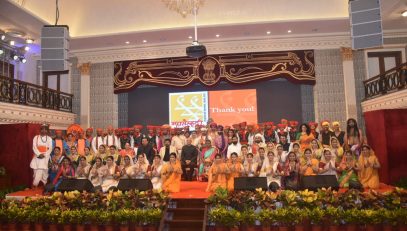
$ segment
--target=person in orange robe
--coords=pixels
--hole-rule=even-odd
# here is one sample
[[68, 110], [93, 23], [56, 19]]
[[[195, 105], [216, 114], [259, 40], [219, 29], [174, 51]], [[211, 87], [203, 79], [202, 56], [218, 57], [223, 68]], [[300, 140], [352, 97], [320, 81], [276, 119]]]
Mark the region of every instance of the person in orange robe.
[[209, 171], [208, 178], [208, 183], [206, 191], [209, 192], [214, 192], [218, 187], [227, 188], [227, 175], [230, 173], [227, 165], [224, 163], [220, 154], [216, 154], [215, 159], [215, 160]]
[[234, 178], [237, 177], [241, 176], [241, 175], [243, 171], [243, 166], [239, 160], [238, 156], [236, 152], [232, 152], [234, 153], [231, 153], [230, 160], [227, 165], [229, 169], [230, 172], [228, 176], [227, 183], [227, 188], [229, 191], [233, 191], [234, 189]]
[[380, 184], [378, 170], [380, 168], [380, 164], [374, 152], [371, 148], [371, 147], [366, 144], [362, 146], [362, 153], [359, 158], [358, 163], [358, 175], [360, 183], [362, 184], [364, 188], [376, 189], [379, 188], [379, 182]]
[[180, 186], [182, 171], [181, 164], [177, 157], [176, 153], [171, 153], [170, 156], [170, 161], [163, 166], [161, 172], [161, 176], [163, 184], [162, 183], [162, 188], [164, 191], [171, 192], [179, 192], [180, 190]]
[[300, 126], [301, 132], [300, 130], [300, 135], [298, 138], [300, 144], [301, 152], [304, 152], [304, 150], [311, 147], [310, 145], [311, 145], [312, 140], [316, 139], [315, 138], [311, 131], [310, 127], [306, 124], [305, 123]]

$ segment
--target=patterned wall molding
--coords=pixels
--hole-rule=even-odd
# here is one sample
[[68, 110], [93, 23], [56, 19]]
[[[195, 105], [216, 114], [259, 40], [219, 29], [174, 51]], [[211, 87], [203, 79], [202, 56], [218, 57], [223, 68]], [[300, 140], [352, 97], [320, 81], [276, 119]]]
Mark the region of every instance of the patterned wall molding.
[[314, 87], [315, 115], [315, 119], [319, 122], [323, 120], [336, 121], [340, 121], [342, 129], [345, 128], [346, 116], [345, 94], [344, 83], [344, 78], [342, 60], [342, 55], [340, 49], [319, 50], [315, 50], [316, 83]]
[[404, 90], [403, 90], [392, 93], [385, 95], [369, 100], [362, 102], [362, 108], [363, 112], [373, 111], [387, 109], [398, 109], [407, 108], [407, 89], [406, 89]]
[[[222, 41], [218, 42], [214, 41], [202, 42], [206, 47], [209, 54], [225, 54], [236, 53], [259, 52], [295, 50], [318, 49], [329, 49], [343, 47], [349, 47], [351, 44], [349, 34], [329, 34], [331, 35], [311, 36], [295, 37], [267, 38], [239, 39], [228, 41]], [[134, 60], [185, 56], [185, 48], [190, 44], [186, 43], [171, 44], [152, 46], [141, 46], [132, 48], [124, 47], [109, 47], [101, 49], [75, 50], [71, 51], [72, 55], [78, 57], [80, 63], [84, 63], [89, 62], [94, 63], [111, 62], [121, 60]]]
[[38, 124], [46, 122], [50, 124], [50, 129], [66, 129], [70, 125], [74, 123], [75, 119], [75, 114], [71, 113], [45, 109], [26, 106], [16, 104], [12, 104], [0, 102], [0, 123], [34, 123]]
[[118, 127], [118, 96], [113, 93], [113, 61], [108, 63], [102, 63], [92, 64], [90, 70], [90, 126], [95, 127], [100, 127], [104, 128], [108, 125], [112, 125], [114, 127]]
[[128, 127], [128, 93], [120, 93], [122, 94], [118, 94], [118, 126], [121, 127]]
[[72, 112], [76, 114], [77, 115], [75, 118], [75, 123], [80, 124], [80, 116], [81, 110], [80, 105], [81, 93], [80, 89], [81, 83], [81, 76], [80, 71], [77, 66], [78, 65], [77, 58], [71, 58], [70, 60], [72, 65], [70, 70], [71, 80], [71, 93], [73, 94], [72, 107]]

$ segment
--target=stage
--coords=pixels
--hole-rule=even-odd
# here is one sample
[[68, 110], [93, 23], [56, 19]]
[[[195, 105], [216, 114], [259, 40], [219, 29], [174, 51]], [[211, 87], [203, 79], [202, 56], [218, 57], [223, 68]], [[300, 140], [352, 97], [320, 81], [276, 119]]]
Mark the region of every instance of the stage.
[[[185, 181], [181, 181], [181, 191], [177, 193], [172, 193], [171, 192], [170, 197], [174, 199], [205, 199], [209, 197], [210, 193], [206, 192], [207, 182], [201, 182], [195, 181], [189, 182]], [[27, 189], [25, 190], [12, 193], [6, 195], [6, 199], [14, 199], [21, 200], [25, 198], [26, 197], [35, 197], [42, 196], [42, 192], [43, 190], [44, 189], [41, 188], [37, 189]]]
[[[181, 191], [177, 193], [170, 193], [170, 197], [174, 199], [205, 199], [209, 197], [211, 193], [205, 191], [207, 186], [207, 182], [201, 182], [195, 181], [189, 182], [185, 181], [181, 181]], [[21, 200], [27, 197], [33, 197], [42, 196], [42, 191], [44, 190], [40, 189], [28, 189], [12, 193], [6, 195], [6, 199], [14, 199]], [[379, 189], [374, 190], [380, 193], [394, 190], [394, 187], [392, 186], [381, 183]], [[341, 188], [338, 192], [343, 192], [347, 189]], [[368, 191], [367, 189], [364, 191]]]

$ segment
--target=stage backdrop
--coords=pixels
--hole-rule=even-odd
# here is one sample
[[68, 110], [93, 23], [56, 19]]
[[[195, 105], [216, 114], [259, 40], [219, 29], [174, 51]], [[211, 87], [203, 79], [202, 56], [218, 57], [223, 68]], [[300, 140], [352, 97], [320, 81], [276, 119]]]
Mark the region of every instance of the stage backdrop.
[[7, 174], [11, 176], [12, 184], [13, 186], [22, 185], [31, 186], [33, 176], [33, 172], [29, 165], [33, 155], [32, 147], [33, 139], [35, 135], [39, 134], [40, 128], [40, 124], [2, 124], [0, 127], [1, 134], [0, 139], [0, 145], [1, 149], [0, 154], [0, 158], [1, 160], [0, 165], [5, 167]]
[[291, 120], [296, 120], [301, 122], [302, 114], [301, 103], [301, 92], [299, 84], [294, 84], [285, 80], [274, 80], [241, 85], [233, 85], [226, 83], [222, 83], [210, 88], [205, 87], [199, 84], [181, 88], [167, 87], [141, 87], [133, 91], [128, 93], [128, 125], [141, 124], [161, 125], [169, 123], [169, 93], [181, 92], [206, 91], [249, 89], [255, 89], [257, 92], [257, 106], [258, 122], [264, 122], [268, 121], [279, 122], [282, 117]]
[[217, 85], [220, 81], [225, 81], [235, 85], [244, 85], [256, 81], [284, 78], [292, 82], [303, 84], [315, 84], [315, 77], [314, 54], [314, 50], [301, 50], [297, 51], [289, 51], [269, 52], [211, 55], [200, 58], [180, 57], [143, 60], [120, 61], [114, 62], [114, 93], [119, 93], [128, 92], [143, 84], [165, 86], [170, 86], [183, 87], [188, 86], [195, 82], [199, 82], [203, 85], [210, 87]]

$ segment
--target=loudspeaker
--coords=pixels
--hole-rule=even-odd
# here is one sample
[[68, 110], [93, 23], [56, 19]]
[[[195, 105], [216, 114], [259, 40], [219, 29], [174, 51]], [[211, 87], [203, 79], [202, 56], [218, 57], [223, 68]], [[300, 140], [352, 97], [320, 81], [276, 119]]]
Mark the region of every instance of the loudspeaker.
[[41, 31], [41, 51], [42, 71], [64, 71], [69, 69], [68, 57], [69, 49], [69, 30], [67, 26], [44, 26]]
[[320, 188], [327, 188], [331, 187], [332, 189], [337, 190], [339, 189], [339, 184], [335, 175], [316, 175], [314, 176], [302, 176], [301, 181], [301, 188], [310, 190], [315, 191]]
[[351, 27], [352, 45], [352, 49], [360, 49], [372, 47], [377, 47], [383, 45], [383, 37], [382, 24], [381, 13], [380, 0], [353, 0], [349, 2], [349, 7]]
[[266, 177], [236, 177], [238, 178], [234, 178], [234, 190], [240, 190], [244, 191], [249, 190], [254, 190], [258, 188], [262, 188], [264, 190], [268, 190], [267, 179]]
[[57, 189], [57, 191], [63, 192], [68, 191], [73, 191], [77, 190], [81, 192], [84, 191], [91, 192], [95, 192], [93, 184], [87, 179], [64, 179], [60, 184]]
[[117, 189], [122, 191], [126, 191], [134, 189], [136, 189], [140, 191], [144, 191], [149, 190], [154, 188], [150, 179], [120, 179]]
[[207, 55], [207, 51], [205, 46], [203, 45], [199, 45], [199, 44], [197, 45], [193, 45], [186, 48], [186, 53], [188, 57], [196, 58], [200, 58], [205, 56]]

